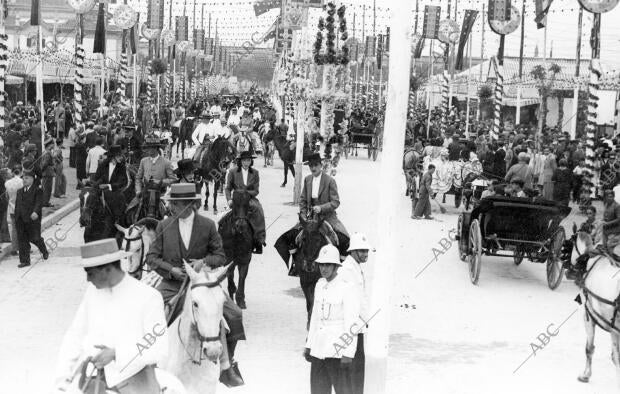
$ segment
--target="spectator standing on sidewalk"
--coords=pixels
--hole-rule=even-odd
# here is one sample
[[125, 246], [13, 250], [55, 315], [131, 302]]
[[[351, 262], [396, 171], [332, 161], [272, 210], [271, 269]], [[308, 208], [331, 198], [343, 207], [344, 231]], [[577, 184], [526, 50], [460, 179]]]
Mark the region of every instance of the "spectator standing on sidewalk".
[[88, 175], [91, 182], [95, 180], [95, 177], [99, 163], [100, 159], [106, 152], [102, 146], [104, 141], [102, 137], [98, 137], [95, 143], [96, 145], [88, 151], [88, 155], [86, 161], [86, 171]]
[[51, 193], [52, 195], [53, 179], [56, 174], [55, 170], [53, 152], [54, 146], [54, 142], [53, 138], [49, 137], [45, 142], [45, 151], [41, 158], [41, 167], [43, 196], [43, 207], [50, 207], [54, 206], [50, 203]]
[[16, 227], [15, 224], [15, 206], [17, 191], [23, 187], [23, 181], [21, 177], [22, 168], [20, 164], [14, 166], [12, 172], [8, 175], [10, 176], [5, 182], [5, 187], [8, 199], [7, 220], [9, 227], [12, 249], [11, 255], [17, 255], [19, 247]]
[[55, 180], [54, 192], [53, 196], [56, 198], [61, 198], [65, 197], [67, 184], [66, 177], [64, 174], [64, 160], [62, 151], [63, 141], [62, 137], [56, 140], [56, 146], [53, 152], [55, 175]]
[[17, 191], [15, 206], [15, 223], [19, 247], [19, 257], [20, 261], [19, 268], [30, 266], [30, 243], [36, 244], [45, 261], [49, 256], [43, 239], [41, 236], [41, 223], [43, 200], [43, 191], [35, 183], [35, 173], [31, 171], [23, 171], [23, 177], [24, 187]]

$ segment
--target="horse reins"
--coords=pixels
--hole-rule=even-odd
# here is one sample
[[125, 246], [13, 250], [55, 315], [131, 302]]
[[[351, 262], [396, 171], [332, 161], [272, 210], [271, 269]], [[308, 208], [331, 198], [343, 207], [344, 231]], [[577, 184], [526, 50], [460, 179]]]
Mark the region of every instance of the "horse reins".
[[[147, 272], [150, 270], [143, 270], [144, 262], [144, 241], [142, 237], [142, 232], [145, 230], [141, 230], [136, 237], [132, 238], [128, 238], [125, 235], [124, 240], [126, 241], [125, 252], [130, 252], [130, 246], [131, 242], [135, 241], [140, 240], [141, 245], [140, 246], [140, 262], [138, 266], [134, 271], [128, 272], [131, 276], [141, 270]], [[127, 231], [128, 235], [131, 230], [135, 228], [135, 225], [132, 225]]]
[[[620, 293], [613, 302], [598, 295], [588, 288], [585, 283], [587, 278], [597, 263], [601, 260], [604, 255], [599, 255], [599, 257], [594, 261], [589, 269], [585, 272], [581, 286], [580, 286], [584, 294], [585, 301], [584, 305], [587, 316], [593, 320], [597, 326], [606, 331], [614, 331], [620, 335], [620, 328], [615, 325], [616, 318], [620, 312]], [[608, 320], [589, 305], [589, 296], [596, 300], [607, 305], [614, 307], [613, 316], [611, 320]], [[579, 250], [575, 242], [575, 249], [579, 254]], [[604, 327], [601, 322], [605, 323], [609, 328]], [[610, 255], [605, 257], [611, 259]]]
[[[206, 360], [206, 357], [203, 358], [202, 351], [202, 347], [204, 343], [220, 341], [220, 335], [208, 337], [203, 336], [198, 328], [196, 320], [195, 313], [193, 305], [192, 306], [192, 322], [191, 327], [194, 328], [197, 333], [200, 343], [199, 349], [200, 353], [198, 360], [195, 360], [194, 357], [188, 350], [182, 339], [180, 330], [181, 322], [182, 317], [179, 317], [179, 322], [177, 326], [177, 331], [179, 340], [182, 346], [189, 357], [193, 364], [200, 365], [203, 360]], [[224, 277], [223, 276], [217, 280], [218, 281], [195, 284], [190, 287], [190, 292], [195, 288], [199, 287], [203, 287], [212, 288], [219, 286]], [[217, 360], [212, 362], [216, 364]]]

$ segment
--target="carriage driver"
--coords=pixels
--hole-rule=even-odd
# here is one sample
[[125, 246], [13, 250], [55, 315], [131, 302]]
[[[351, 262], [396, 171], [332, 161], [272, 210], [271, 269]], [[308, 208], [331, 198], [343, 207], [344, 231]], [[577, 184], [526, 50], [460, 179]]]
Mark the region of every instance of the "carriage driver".
[[254, 156], [248, 151], [243, 151], [237, 158], [237, 168], [228, 172], [226, 182], [225, 193], [229, 207], [232, 207], [232, 193], [238, 191], [245, 191], [252, 197], [249, 202], [249, 213], [248, 218], [253, 229], [254, 233], [254, 253], [258, 254], [262, 254], [263, 248], [266, 244], [265, 220], [262, 206], [256, 197], [259, 193], [259, 172], [252, 167]]
[[[215, 268], [225, 265], [226, 259], [220, 236], [213, 221], [197, 213], [200, 206], [200, 195], [196, 193], [196, 186], [192, 183], [171, 184], [170, 194], [161, 198], [169, 202], [172, 215], [159, 223], [156, 230], [157, 235], [146, 257], [146, 264], [164, 278], [157, 288], [162, 295], [165, 303], [170, 303], [172, 311], [167, 321], [172, 322], [182, 307], [186, 289], [187, 279], [183, 264], [185, 260], [197, 270]], [[227, 335], [223, 324], [220, 332], [223, 348], [223, 353], [220, 359], [221, 371], [220, 381], [228, 386], [242, 385], [243, 381], [238, 373], [236, 364], [233, 360], [237, 340], [245, 340], [241, 310], [224, 291], [226, 298], [224, 305], [224, 317], [230, 330]]]
[[[157, 291], [126, 274], [121, 267], [121, 260], [127, 256], [129, 252], [119, 251], [116, 239], [104, 239], [81, 246], [81, 264], [86, 274], [86, 280], [90, 282], [70, 326], [65, 335], [59, 352], [55, 383], [56, 392], [66, 392], [75, 377], [75, 373], [81, 363], [89, 358], [96, 368], [103, 369], [105, 382], [114, 391], [129, 394], [154, 394], [162, 392], [155, 376], [154, 365], [165, 360], [168, 352], [168, 337], [163, 302]], [[135, 343], [143, 343], [146, 334], [157, 335], [157, 339], [147, 347], [142, 347], [139, 354]]]

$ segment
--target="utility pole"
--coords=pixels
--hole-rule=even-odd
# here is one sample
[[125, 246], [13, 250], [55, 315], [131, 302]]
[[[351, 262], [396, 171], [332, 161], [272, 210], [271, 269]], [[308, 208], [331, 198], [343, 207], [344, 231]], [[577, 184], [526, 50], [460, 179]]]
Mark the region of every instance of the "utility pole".
[[574, 88], [573, 96], [572, 109], [572, 119], [570, 131], [570, 135], [571, 139], [576, 139], [576, 131], [578, 120], [578, 104], [580, 88], [579, 79], [580, 70], [581, 50], [582, 31], [583, 13], [583, 9], [581, 5], [579, 5], [578, 22], [578, 32], [576, 52], [576, 70], [575, 68], [576, 85]]
[[[389, 66], [385, 130], [383, 137], [383, 151], [380, 165], [379, 180], [382, 193], [378, 209], [377, 234], [377, 251], [375, 262], [380, 262], [373, 266], [370, 305], [370, 312], [374, 317], [369, 324], [366, 352], [366, 374], [365, 393], [382, 394], [386, 393], [387, 361], [391, 320], [390, 294], [393, 287], [394, 268], [399, 248], [395, 235], [397, 229], [394, 224], [398, 213], [393, 207], [399, 205], [402, 163], [402, 153], [404, 149], [411, 56], [394, 56], [390, 59]], [[410, 16], [413, 3], [408, 1], [397, 7], [393, 7], [390, 20], [391, 48], [411, 48], [411, 39]]]

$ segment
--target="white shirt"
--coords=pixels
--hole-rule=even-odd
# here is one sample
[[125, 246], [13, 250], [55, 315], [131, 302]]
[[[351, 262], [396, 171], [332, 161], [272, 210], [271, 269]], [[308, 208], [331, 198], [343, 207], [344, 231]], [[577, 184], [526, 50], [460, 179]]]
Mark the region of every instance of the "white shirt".
[[318, 198], [319, 194], [319, 189], [322, 177], [322, 171], [319, 176], [315, 177], [313, 175], [312, 181], [312, 185], [311, 198]]
[[190, 215], [186, 218], [179, 218], [179, 231], [184, 245], [186, 249], [189, 249], [194, 219], [194, 212], [192, 211]]
[[[98, 289], [89, 283], [81, 303], [71, 325], [65, 335], [59, 354], [56, 376], [57, 387], [61, 386], [65, 379], [70, 378], [77, 367], [86, 357], [96, 355], [99, 351], [94, 345], [102, 345], [115, 349], [115, 359], [104, 368], [107, 382], [110, 387], [115, 386], [139, 372], [146, 366], [164, 362], [168, 352], [168, 336], [162, 297], [158, 291], [125, 274], [121, 282], [112, 288]], [[156, 338], [151, 345], [146, 343], [144, 337], [149, 334]]]
[[193, 142], [197, 145], [201, 145], [204, 141], [205, 136], [209, 134], [209, 131], [208, 124], [201, 122], [192, 133], [192, 138]]
[[[341, 267], [338, 271], [338, 276], [341, 276], [343, 280], [353, 285], [359, 298], [360, 302], [360, 318], [367, 322], [368, 318], [368, 298], [366, 292], [364, 273], [360, 265], [350, 254], [343, 262]], [[366, 332], [366, 326], [364, 325], [360, 332], [362, 333]]]
[[[314, 357], [321, 359], [329, 358], [354, 357], [357, 345], [357, 335], [351, 335], [350, 331], [356, 332], [364, 325], [359, 319], [359, 300], [352, 285], [345, 281], [338, 275], [328, 283], [323, 277], [318, 281], [315, 288], [314, 301], [309, 329], [305, 348], [310, 348], [310, 354]], [[352, 336], [352, 340], [348, 345], [340, 338], [345, 334]]]
[[210, 109], [210, 113], [213, 115], [215, 114], [219, 114], [223, 111], [221, 111], [221, 107], [217, 105], [212, 105]]
[[5, 182], [5, 187], [8, 197], [9, 197], [8, 202], [8, 209], [7, 211], [8, 215], [14, 214], [15, 208], [15, 204], [17, 191], [23, 187], [23, 179], [17, 176], [13, 176], [13, 177]]
[[112, 177], [112, 175], [116, 166], [116, 162], [112, 160], [109, 163], [108, 175], [108, 180], [109, 182]]
[[246, 170], [243, 168], [241, 168], [242, 176], [244, 184], [245, 185], [247, 186], [248, 174], [248, 170]]
[[91, 148], [88, 152], [87, 160], [86, 165], [87, 173], [96, 173], [99, 163], [99, 161], [103, 155], [106, 151], [102, 146], [96, 145], [95, 147]]
[[230, 137], [231, 130], [230, 129], [228, 126], [222, 126], [221, 123], [218, 129], [217, 128], [216, 136], [219, 137], [223, 137], [227, 139]]
[[231, 114], [228, 119], [228, 125], [237, 125], [237, 127], [240, 123], [240, 116], [237, 114]]

